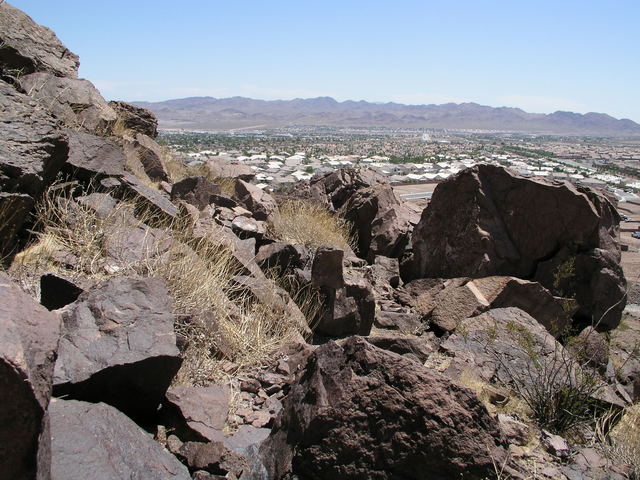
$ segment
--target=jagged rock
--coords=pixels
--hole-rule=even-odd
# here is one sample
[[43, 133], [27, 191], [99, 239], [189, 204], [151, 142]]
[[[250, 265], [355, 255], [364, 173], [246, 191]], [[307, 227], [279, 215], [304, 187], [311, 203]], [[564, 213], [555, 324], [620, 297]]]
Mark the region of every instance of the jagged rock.
[[609, 360], [609, 346], [604, 334], [597, 332], [593, 327], [589, 326], [584, 329], [575, 337], [569, 341], [567, 347], [581, 364], [589, 365], [602, 371], [605, 370]]
[[266, 231], [266, 226], [264, 222], [260, 222], [252, 218], [243, 216], [236, 216], [231, 223], [232, 230], [240, 239], [255, 238], [258, 240], [262, 239]]
[[146, 135], [138, 133], [133, 141], [125, 140], [124, 145], [127, 156], [132, 158], [133, 161], [139, 161], [148, 177], [153, 181], [158, 182], [168, 182], [169, 178], [162, 161], [163, 155], [162, 148], [150, 137]]
[[401, 256], [408, 243], [411, 230], [411, 225], [409, 221], [409, 210], [403, 207], [389, 184], [379, 184], [373, 186], [357, 190], [340, 209], [341, 215], [353, 225], [358, 241], [358, 252], [361, 257], [372, 260], [377, 255], [397, 258]]
[[304, 246], [287, 244], [279, 242], [268, 244], [260, 247], [255, 259], [259, 266], [264, 270], [275, 269], [280, 273], [297, 268], [304, 268], [310, 260], [311, 254]]
[[129, 104], [125, 102], [117, 101], [111, 101], [107, 104], [116, 112], [118, 118], [122, 123], [124, 128], [152, 138], [157, 138], [157, 120], [153, 113], [146, 109]]
[[526, 424], [517, 420], [511, 416], [500, 413], [497, 416], [501, 430], [510, 443], [517, 445], [526, 445], [531, 439], [531, 434], [530, 427]]
[[637, 310], [634, 309], [635, 314], [625, 312], [621, 325], [610, 333], [610, 339], [609, 360], [607, 368], [607, 376], [611, 383], [619, 383], [621, 389], [623, 389], [633, 402], [637, 402], [640, 398], [640, 356], [638, 356], [638, 348], [640, 345], [640, 319], [637, 315]]
[[201, 176], [197, 177], [188, 177], [172, 185], [171, 198], [172, 201], [181, 200], [195, 206], [200, 210], [210, 205], [213, 195], [218, 195], [222, 192], [220, 186], [211, 182], [204, 177]]
[[311, 272], [312, 283], [318, 287], [324, 287], [332, 289], [339, 289], [344, 286], [343, 267], [343, 263], [344, 251], [336, 247], [320, 247], [316, 252], [313, 260]]
[[223, 432], [229, 411], [230, 391], [228, 386], [214, 385], [206, 387], [190, 387], [178, 386], [170, 388], [166, 393], [167, 405], [170, 411], [164, 415], [169, 417], [168, 422], [182, 439], [191, 439], [201, 441], [217, 441], [224, 437]]
[[208, 160], [205, 165], [210, 171], [212, 176], [222, 178], [239, 179], [249, 183], [255, 176], [255, 171], [248, 165], [243, 164], [230, 161], [228, 157], [213, 157]]
[[[46, 187], [51, 184], [68, 156], [67, 136], [59, 130], [59, 122], [41, 109], [27, 96], [19, 93], [11, 86], [0, 80], [0, 150], [0, 247], [4, 253], [13, 249], [15, 235], [22, 227], [36, 200]], [[3, 12], [7, 5], [0, 5]], [[0, 48], [0, 55], [5, 50]]]
[[120, 177], [123, 190], [122, 196], [132, 195], [139, 201], [143, 203], [156, 214], [160, 215], [168, 219], [175, 219], [179, 213], [178, 208], [169, 200], [168, 196], [160, 192], [145, 185], [134, 176], [128, 173], [126, 173]]
[[54, 310], [65, 306], [75, 301], [84, 290], [71, 281], [55, 274], [49, 273], [41, 276], [40, 281], [40, 301], [43, 306], [49, 310]]
[[342, 337], [350, 335], [368, 335], [374, 322], [375, 316], [375, 301], [372, 288], [368, 281], [364, 278], [352, 276], [345, 276], [343, 288], [329, 292], [324, 313], [321, 317], [316, 328], [317, 333], [332, 337]]
[[532, 317], [518, 308], [511, 307], [490, 310], [477, 316], [461, 321], [456, 331], [440, 344], [439, 351], [448, 358], [442, 370], [448, 377], [458, 380], [465, 372], [483, 382], [489, 383], [498, 382], [502, 385], [516, 385], [525, 390], [530, 389], [538, 379], [547, 370], [537, 370], [534, 365], [548, 366], [549, 372], [553, 369], [562, 369], [557, 376], [557, 381], [565, 381], [571, 370], [578, 371], [579, 366], [546, 329]]
[[422, 365], [435, 350], [435, 344], [428, 337], [400, 336], [370, 336], [365, 339], [370, 343], [379, 348], [393, 352], [416, 361]]
[[371, 170], [365, 169], [358, 170], [351, 168], [342, 168], [321, 176], [314, 176], [311, 180], [309, 186], [309, 196], [313, 199], [321, 203], [327, 204], [333, 210], [339, 210], [356, 191], [373, 185], [387, 183], [385, 177]]
[[95, 402], [101, 401], [114, 406], [135, 420], [145, 422], [154, 417], [170, 383], [181, 364], [174, 331], [174, 318], [170, 310], [171, 303], [162, 280], [156, 278], [134, 279], [119, 276], [81, 294], [76, 302], [59, 311], [63, 322], [63, 328], [54, 378], [54, 392], [56, 396], [67, 395], [71, 398]]
[[67, 134], [69, 137], [69, 157], [65, 169], [75, 177], [84, 181], [89, 181], [95, 177], [102, 178], [109, 176], [121, 175], [125, 173], [125, 164], [126, 160], [123, 150], [114, 142], [106, 138], [79, 131], [67, 130]]
[[186, 442], [177, 450], [177, 455], [183, 459], [190, 469], [195, 470], [204, 470], [216, 474], [225, 475], [229, 473], [235, 476], [231, 478], [238, 478], [247, 468], [246, 463], [242, 456], [227, 448], [223, 443], [218, 441], [205, 443], [201, 442]]
[[2, 68], [26, 74], [38, 71], [45, 71], [61, 77], [77, 77], [79, 62], [78, 56], [69, 51], [59, 40], [51, 30], [37, 24], [26, 14], [3, 1], [0, 5], [0, 43], [4, 45], [0, 52], [0, 64]]
[[[91, 209], [101, 219], [105, 219], [114, 213], [118, 204], [116, 200], [108, 194], [95, 192], [88, 195], [77, 197], [76, 202], [84, 207]], [[132, 218], [133, 216], [133, 212], [131, 212]]]
[[123, 414], [110, 406], [103, 403], [93, 404], [80, 401], [54, 399], [51, 404], [52, 461], [51, 480], [85, 480], [89, 478], [99, 480], [128, 480], [132, 479], [167, 480], [190, 480], [188, 469], [143, 430]]
[[0, 379], [0, 471], [5, 478], [17, 479], [21, 478], [48, 479], [50, 467], [50, 443], [48, 405], [51, 394], [53, 372], [60, 330], [60, 320], [13, 284], [6, 274], [0, 273]]
[[136, 227], [118, 226], [106, 232], [102, 247], [107, 264], [112, 268], [121, 269], [126, 268], [144, 261], [150, 261], [164, 256], [176, 242], [165, 229], [152, 228], [145, 226]]
[[25, 76], [21, 76], [18, 80], [20, 87], [43, 108], [64, 121], [65, 125], [74, 129], [81, 128], [91, 133], [102, 134], [110, 127], [116, 119], [116, 114], [107, 104], [99, 92], [92, 83], [87, 80], [74, 78], [58, 77], [53, 74], [44, 72], [37, 72]]
[[265, 221], [278, 209], [277, 205], [273, 197], [263, 190], [254, 185], [238, 179], [235, 185], [235, 196], [253, 215], [256, 220]]
[[268, 462], [272, 478], [280, 478], [289, 472], [302, 478], [361, 478], [450, 479], [461, 475], [469, 479], [480, 479], [493, 474], [493, 462], [500, 461], [505, 455], [498, 425], [471, 391], [456, 385], [443, 376], [399, 355], [376, 348], [362, 338], [352, 337], [339, 344], [330, 342], [316, 349], [285, 399], [283, 415], [279, 419], [268, 444], [262, 450], [263, 459]]
[[[617, 237], [619, 215], [609, 201], [590, 190], [565, 183], [550, 183], [522, 178], [502, 168], [489, 165], [481, 165], [465, 170], [438, 185], [412, 236], [413, 260], [402, 272], [405, 279], [424, 277], [484, 277], [494, 275], [508, 275], [538, 281], [555, 295], [575, 298], [579, 308], [574, 317], [584, 322], [598, 324], [598, 329], [613, 329], [619, 322], [624, 300], [605, 314], [608, 309], [623, 298], [625, 281], [619, 263], [620, 255]], [[567, 274], [559, 280], [558, 272]]]

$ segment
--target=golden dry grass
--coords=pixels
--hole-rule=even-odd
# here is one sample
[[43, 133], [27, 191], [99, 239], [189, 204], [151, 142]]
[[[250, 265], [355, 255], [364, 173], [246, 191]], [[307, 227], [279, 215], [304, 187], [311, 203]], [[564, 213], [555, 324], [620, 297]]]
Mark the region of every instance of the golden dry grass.
[[[618, 423], [607, 433], [601, 433], [601, 440], [604, 452], [614, 463], [625, 466], [628, 470], [628, 477], [632, 480], [636, 480], [640, 479], [640, 403], [627, 408], [624, 412], [623, 411]], [[620, 415], [616, 412], [612, 412], [611, 416], [616, 415]], [[604, 419], [606, 422], [607, 418], [605, 415]]]
[[349, 223], [321, 205], [302, 200], [286, 200], [279, 205], [279, 212], [273, 215], [269, 225], [270, 234], [278, 240], [286, 243], [303, 245], [313, 251], [322, 246], [335, 246], [345, 249], [352, 249], [356, 243], [352, 234]]
[[[119, 262], [117, 269], [105, 270], [105, 240], [115, 232], [124, 231], [128, 228], [147, 228], [143, 220], [151, 222], [151, 218], [134, 217], [135, 205], [131, 202], [120, 202], [112, 212], [102, 218], [91, 209], [80, 205], [71, 199], [70, 195], [54, 188], [46, 194], [37, 212], [40, 234], [37, 242], [16, 256], [11, 267], [15, 270], [28, 269], [35, 280], [40, 273], [55, 271], [68, 277], [83, 276], [101, 280], [110, 276], [122, 275], [155, 276], [163, 278], [173, 302], [173, 310], [176, 316], [176, 334], [184, 338], [183, 365], [174, 382], [178, 384], [204, 384], [261, 365], [285, 343], [300, 337], [300, 327], [294, 319], [283, 315], [282, 309], [265, 301], [261, 301], [241, 290], [230, 280], [238, 273], [238, 263], [231, 251], [212, 240], [213, 236], [202, 238], [193, 238], [190, 222], [180, 218], [166, 228], [164, 239], [150, 245], [144, 252], [143, 258], [127, 263]], [[72, 265], [65, 265], [60, 259], [62, 255], [71, 256], [76, 260]]]

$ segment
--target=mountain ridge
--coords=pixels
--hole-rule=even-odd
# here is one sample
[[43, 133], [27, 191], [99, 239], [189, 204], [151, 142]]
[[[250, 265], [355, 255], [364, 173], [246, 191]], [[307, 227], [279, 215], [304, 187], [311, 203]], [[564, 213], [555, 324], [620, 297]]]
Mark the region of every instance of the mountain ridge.
[[393, 102], [377, 103], [349, 100], [339, 102], [331, 97], [297, 98], [290, 100], [261, 100], [238, 96], [223, 98], [206, 96], [175, 99], [158, 102], [137, 101], [131, 103], [150, 110], [158, 117], [161, 128], [173, 129], [221, 130], [243, 128], [273, 128], [291, 125], [416, 128], [495, 131], [525, 133], [622, 136], [627, 135], [640, 135], [640, 124], [628, 119], [617, 119], [605, 113], [590, 112], [583, 114], [559, 110], [549, 114], [531, 113], [515, 107], [491, 107], [472, 102], [436, 104], [408, 105]]

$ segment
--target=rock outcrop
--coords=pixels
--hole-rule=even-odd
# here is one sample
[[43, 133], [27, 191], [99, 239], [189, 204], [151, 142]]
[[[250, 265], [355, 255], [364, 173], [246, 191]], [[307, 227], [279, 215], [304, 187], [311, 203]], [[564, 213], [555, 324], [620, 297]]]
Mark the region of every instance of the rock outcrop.
[[285, 400], [283, 414], [272, 435], [270, 448], [263, 451], [264, 457], [273, 462], [270, 466], [273, 478], [282, 478], [288, 471], [303, 478], [308, 478], [449, 479], [462, 475], [469, 479], [481, 479], [493, 472], [493, 462], [505, 455], [497, 422], [488, 413], [472, 392], [456, 385], [441, 375], [401, 356], [377, 348], [360, 338], [352, 337], [339, 344], [329, 342], [314, 352]]
[[163, 281], [153, 278], [136, 280], [122, 277], [109, 280], [104, 284], [81, 294], [76, 301], [59, 311], [63, 321], [63, 329], [58, 358], [55, 369], [54, 390], [56, 396], [65, 395], [69, 398], [97, 402], [101, 401], [116, 407], [132, 418], [143, 423], [153, 418], [173, 377], [181, 364], [174, 331], [174, 318], [170, 311], [170, 302]]
[[92, 404], [80, 401], [55, 399], [51, 404], [52, 461], [51, 472], [51, 480], [84, 480], [89, 478], [99, 480], [130, 479], [169, 480], [191, 480], [187, 468], [126, 416], [114, 408], [103, 403]]
[[576, 187], [568, 183], [548, 183], [522, 178], [502, 168], [489, 165], [480, 165], [463, 171], [439, 185], [412, 236], [413, 261], [405, 265], [404, 279], [428, 277], [484, 277], [494, 275], [507, 275], [538, 281], [555, 295], [574, 297], [579, 307], [574, 317], [585, 323], [593, 323], [600, 329], [616, 328], [624, 303], [625, 280], [619, 264], [620, 252], [616, 238], [619, 216], [609, 201], [588, 189]]
[[4, 273], [0, 273], [0, 368], [0, 452], [0, 471], [3, 478], [48, 480], [50, 467], [50, 440], [48, 406], [51, 393], [54, 365], [56, 358], [60, 329], [60, 320], [15, 286]]
[[3, 47], [0, 51], [0, 64], [4, 70], [11, 70], [25, 74], [41, 71], [49, 72], [57, 76], [76, 78], [79, 65], [79, 58], [65, 47], [51, 30], [37, 24], [26, 14], [3, 1], [0, 5], [0, 43]]

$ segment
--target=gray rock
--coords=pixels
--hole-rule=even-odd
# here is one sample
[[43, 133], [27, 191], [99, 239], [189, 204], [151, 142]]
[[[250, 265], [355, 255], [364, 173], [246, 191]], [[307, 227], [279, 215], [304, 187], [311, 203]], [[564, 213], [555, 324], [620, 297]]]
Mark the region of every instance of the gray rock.
[[31, 478], [41, 480], [49, 479], [50, 463], [50, 444], [48, 408], [52, 385], [53, 372], [60, 330], [60, 320], [13, 284], [6, 274], [0, 273], [0, 365], [0, 443], [0, 471], [4, 478], [13, 479]]
[[3, 1], [0, 5], [0, 42], [4, 46], [0, 51], [0, 64], [3, 68], [26, 73], [45, 71], [61, 77], [76, 77], [79, 64], [79, 58], [65, 47], [51, 30], [37, 24], [26, 14]]
[[102, 137], [79, 131], [67, 130], [67, 134], [69, 137], [69, 157], [65, 169], [75, 177], [84, 181], [89, 181], [95, 177], [102, 178], [109, 176], [123, 175], [125, 172], [125, 165], [126, 159], [123, 151], [117, 144], [110, 140]]
[[74, 129], [82, 129], [91, 133], [102, 134], [107, 131], [116, 119], [116, 114], [107, 104], [99, 92], [92, 83], [87, 80], [74, 78], [58, 77], [53, 74], [44, 72], [38, 72], [18, 78], [18, 82], [22, 89], [37, 102], [39, 106], [64, 121], [65, 125]]
[[116, 407], [135, 420], [143, 423], [153, 419], [170, 383], [181, 364], [174, 331], [174, 318], [170, 310], [171, 303], [162, 280], [156, 278], [136, 279], [121, 277], [108, 280], [103, 284], [81, 294], [76, 302], [59, 311], [63, 321], [63, 330], [54, 377], [54, 391], [56, 396], [66, 395], [71, 398], [95, 402], [104, 402]]
[[190, 480], [188, 469], [143, 430], [123, 414], [110, 406], [103, 403], [95, 404], [72, 400], [68, 401], [55, 399], [51, 404], [52, 463], [51, 480], [85, 480], [90, 478], [97, 480]]
[[152, 138], [157, 138], [157, 120], [153, 113], [146, 109], [129, 104], [125, 102], [117, 101], [112, 101], [107, 104], [116, 112], [118, 118], [122, 123], [125, 128]]

